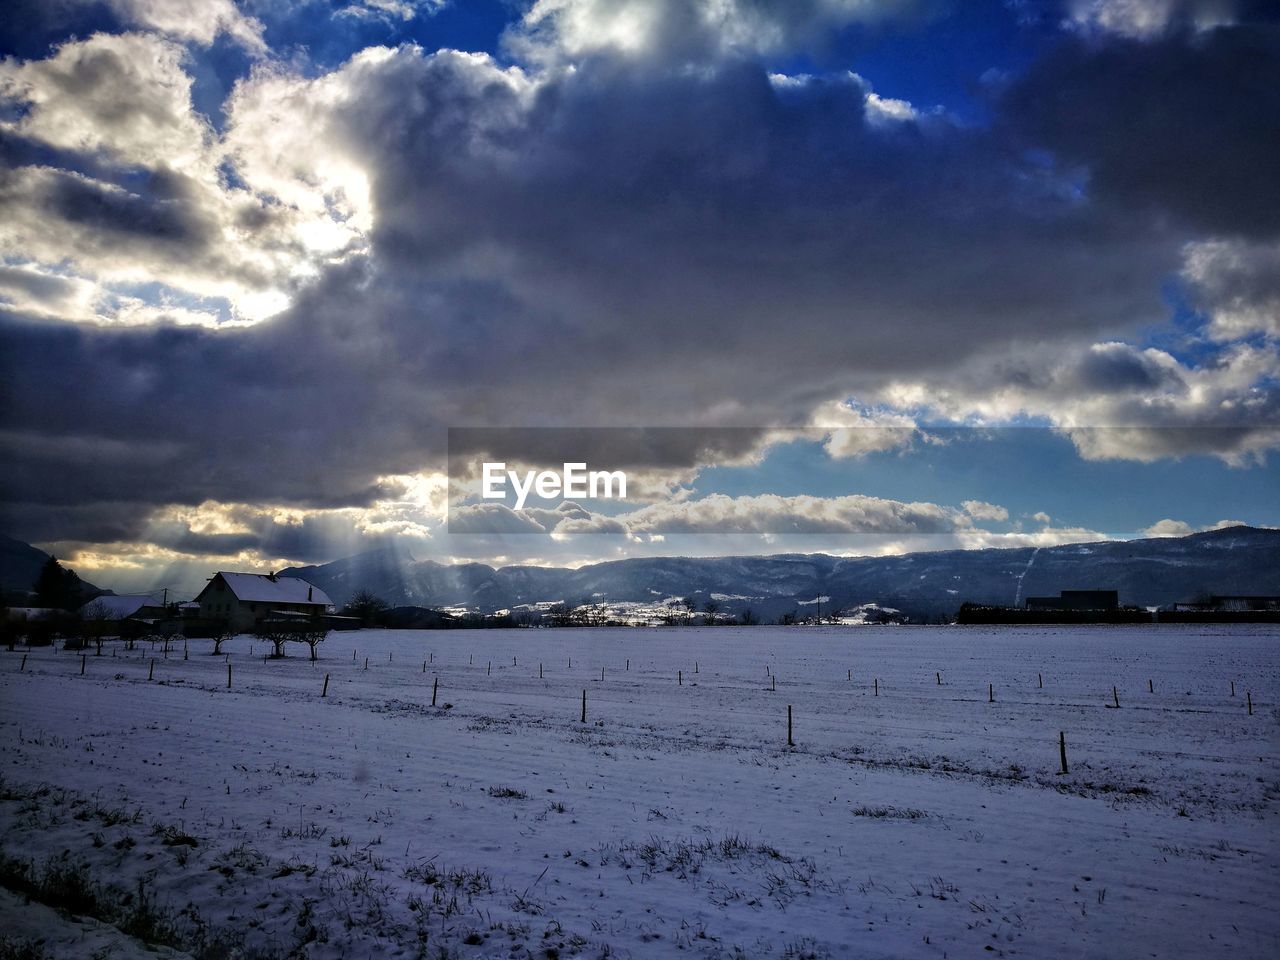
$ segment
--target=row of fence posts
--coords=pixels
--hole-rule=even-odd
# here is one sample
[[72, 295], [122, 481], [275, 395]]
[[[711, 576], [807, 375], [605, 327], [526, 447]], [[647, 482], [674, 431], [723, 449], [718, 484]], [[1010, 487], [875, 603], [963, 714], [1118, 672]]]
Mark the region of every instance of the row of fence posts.
[[[1062, 774], [1067, 772], [1064, 734], [1060, 734], [1061, 760]], [[787, 741], [789, 746], [794, 745], [792, 734], [792, 707], [788, 704], [788, 728]], [[435, 677], [433, 683], [432, 706], [436, 706], [438, 694], [439, 678]], [[776, 692], [776, 677], [766, 664], [766, 673], [771, 680], [770, 692]], [[227, 689], [232, 689], [232, 667], [227, 654]], [[1113, 703], [1106, 706], [1120, 708], [1117, 686], [1112, 685]], [[1247, 715], [1253, 716], [1251, 691], [1246, 690]], [[155, 657], [149, 660], [148, 681], [154, 680]], [[87, 654], [81, 654], [81, 664], [80, 675], [85, 675], [87, 668]], [[321, 697], [327, 697], [330, 675], [326, 672]], [[988, 683], [988, 703], [994, 703], [994, 683]], [[879, 677], [873, 679], [873, 695], [879, 697]], [[584, 723], [586, 716], [586, 693], [584, 689], [581, 716]], [[429, 663], [433, 663], [434, 654], [430, 652], [428, 660], [423, 662], [422, 672], [425, 673]], [[18, 671], [24, 673], [28, 655], [24, 653]], [[683, 670], [677, 670], [677, 684], [683, 686]], [[1043, 689], [1043, 674], [1037, 673], [1038, 688]], [[1153, 679], [1148, 678], [1148, 693], [1154, 693]], [[1230, 683], [1231, 697], [1236, 696], [1235, 684], [1233, 679]], [[543, 663], [539, 662], [539, 680], [544, 678]], [[938, 686], [942, 685], [940, 672], [935, 672], [935, 679]], [[485, 675], [491, 675], [492, 661], [488, 661]], [[600, 682], [605, 681], [605, 667], [601, 666]], [[188, 659], [187, 643], [184, 639], [184, 660]], [[852, 668], [847, 671], [847, 680], [852, 681]], [[699, 673], [699, 662], [695, 661], [694, 674]], [[513, 667], [518, 665], [518, 658], [513, 655]], [[353, 661], [357, 660], [358, 651], [353, 650]], [[364, 661], [364, 670], [368, 669], [368, 657]], [[626, 662], [626, 668], [629, 672], [629, 657]], [[394, 661], [389, 651], [389, 663]], [[571, 668], [571, 657], [567, 660]]]

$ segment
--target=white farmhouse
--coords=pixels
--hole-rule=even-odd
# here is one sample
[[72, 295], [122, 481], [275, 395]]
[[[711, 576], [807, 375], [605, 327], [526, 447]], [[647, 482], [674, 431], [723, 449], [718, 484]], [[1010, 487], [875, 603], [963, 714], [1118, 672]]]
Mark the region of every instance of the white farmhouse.
[[196, 598], [202, 619], [226, 621], [233, 632], [252, 631], [259, 620], [270, 619], [318, 618], [334, 610], [334, 604], [324, 591], [300, 578], [235, 572], [217, 572]]

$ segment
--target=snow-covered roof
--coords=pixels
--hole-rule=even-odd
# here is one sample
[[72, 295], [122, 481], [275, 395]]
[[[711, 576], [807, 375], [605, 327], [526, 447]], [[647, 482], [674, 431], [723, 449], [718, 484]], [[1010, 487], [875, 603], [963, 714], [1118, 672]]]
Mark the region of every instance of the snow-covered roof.
[[228, 572], [219, 572], [218, 576], [222, 577], [238, 600], [249, 602], [284, 603], [311, 603], [328, 606], [334, 603], [323, 590], [299, 578]]
[[149, 595], [103, 595], [92, 600], [80, 607], [82, 614], [96, 614], [101, 610], [101, 618], [110, 620], [125, 619], [134, 615], [143, 607], [159, 607], [163, 605]]

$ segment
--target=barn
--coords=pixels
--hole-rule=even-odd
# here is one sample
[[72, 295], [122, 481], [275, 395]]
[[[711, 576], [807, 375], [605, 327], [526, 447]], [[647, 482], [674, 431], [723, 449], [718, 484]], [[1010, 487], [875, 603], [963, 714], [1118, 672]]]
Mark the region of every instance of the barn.
[[334, 603], [323, 590], [299, 578], [265, 574], [217, 572], [194, 601], [199, 604], [199, 618], [226, 622], [231, 630], [238, 633], [252, 631], [262, 619], [318, 619], [334, 610]]

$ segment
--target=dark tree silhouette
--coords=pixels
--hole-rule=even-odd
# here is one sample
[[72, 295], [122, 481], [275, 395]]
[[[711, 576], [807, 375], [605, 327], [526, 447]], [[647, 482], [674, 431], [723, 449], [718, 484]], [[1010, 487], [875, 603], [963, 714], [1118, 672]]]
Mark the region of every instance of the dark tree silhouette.
[[57, 559], [51, 556], [44, 564], [33, 586], [39, 606], [70, 610], [78, 606], [81, 596], [81, 581], [74, 571], [63, 568]]
[[344, 614], [360, 619], [363, 626], [374, 626], [378, 619], [379, 615], [389, 609], [389, 603], [366, 588], [355, 592], [343, 609]]

